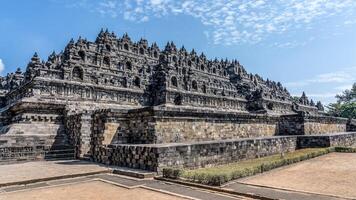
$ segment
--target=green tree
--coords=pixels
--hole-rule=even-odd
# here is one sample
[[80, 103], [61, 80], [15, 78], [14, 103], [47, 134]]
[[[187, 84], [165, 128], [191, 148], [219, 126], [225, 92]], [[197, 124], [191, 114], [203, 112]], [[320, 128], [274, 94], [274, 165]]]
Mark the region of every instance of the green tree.
[[292, 96], [292, 100], [295, 102], [299, 102], [300, 97], [294, 96]]
[[351, 89], [352, 90], [348, 90], [342, 91], [344, 92], [340, 95], [336, 95], [337, 101], [339, 103], [345, 103], [356, 102], [356, 83], [354, 83]]
[[328, 109], [328, 113], [333, 116], [349, 118], [353, 118], [356, 119], [356, 83], [354, 83], [351, 89], [352, 90], [347, 90], [343, 91], [343, 93], [339, 95], [336, 95], [337, 101], [338, 102], [334, 103], [329, 104]]

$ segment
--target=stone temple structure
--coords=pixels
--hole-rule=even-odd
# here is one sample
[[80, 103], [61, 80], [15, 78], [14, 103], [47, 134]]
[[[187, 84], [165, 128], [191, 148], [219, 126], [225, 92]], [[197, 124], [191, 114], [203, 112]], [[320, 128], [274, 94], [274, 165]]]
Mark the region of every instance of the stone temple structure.
[[0, 78], [0, 162], [12, 162], [22, 160], [68, 158], [89, 159], [98, 162], [114, 165], [145, 169], [160, 172], [163, 167], [170, 166], [196, 168], [274, 154], [306, 147], [345, 145], [350, 145], [356, 142], [356, 133], [345, 131], [355, 131], [354, 120], [325, 116], [321, 102], [315, 103], [304, 94], [298, 99], [293, 98], [282, 84], [248, 73], [237, 60], [209, 60], [203, 53], [199, 54], [193, 50], [189, 52], [183, 47], [177, 48], [173, 42], [168, 42], [164, 49], [160, 49], [155, 43], [150, 44], [144, 39], [134, 43], [126, 33], [121, 38], [107, 31], [101, 31], [94, 42], [80, 38], [76, 41], [71, 40], [60, 54], [53, 52], [45, 62], [35, 53], [28, 64], [25, 73], [20, 70]]

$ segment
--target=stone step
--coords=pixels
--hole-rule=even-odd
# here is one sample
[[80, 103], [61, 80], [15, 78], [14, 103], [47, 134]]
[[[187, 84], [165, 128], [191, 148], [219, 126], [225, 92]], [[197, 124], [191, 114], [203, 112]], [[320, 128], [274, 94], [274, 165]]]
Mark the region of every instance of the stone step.
[[71, 150], [67, 150], [63, 151], [58, 151], [52, 152], [54, 151], [46, 152], [45, 155], [45, 159], [48, 159], [53, 158], [51, 159], [60, 158], [72, 158], [72, 160], [75, 156], [75, 154], [74, 150], [70, 151]]
[[50, 147], [50, 150], [38, 149], [35, 148], [33, 151], [21, 151], [21, 147], [18, 147], [19, 149], [15, 151], [0, 151], [0, 164], [11, 162], [19, 162], [35, 160], [61, 160], [74, 159], [75, 157], [75, 151], [73, 148], [63, 145], [61, 146], [56, 146]]
[[49, 150], [52, 151], [59, 151], [70, 150], [74, 150], [72, 146], [70, 146], [63, 144], [58, 144], [56, 145], [52, 145], [51, 149]]
[[145, 179], [153, 178], [158, 174], [155, 172], [149, 171], [137, 169], [130, 168], [124, 167], [113, 167], [112, 170], [114, 174], [124, 175], [127, 176], [136, 178]]
[[57, 160], [62, 159], [74, 159], [75, 157], [75, 151], [74, 149], [67, 146], [61, 145], [60, 146], [56, 146], [52, 147], [49, 151], [45, 152], [45, 159]]
[[75, 158], [75, 154], [73, 153], [67, 153], [63, 154], [54, 154], [46, 155], [44, 159], [47, 160], [64, 160], [73, 159]]

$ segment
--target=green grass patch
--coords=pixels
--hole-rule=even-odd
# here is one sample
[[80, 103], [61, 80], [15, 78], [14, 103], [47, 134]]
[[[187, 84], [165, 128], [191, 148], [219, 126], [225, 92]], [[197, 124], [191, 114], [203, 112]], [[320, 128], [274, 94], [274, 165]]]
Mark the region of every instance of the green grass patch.
[[311, 148], [307, 149], [303, 149], [288, 153], [269, 156], [255, 159], [240, 161], [234, 163], [207, 168], [202, 168], [193, 170], [189, 170], [170, 168], [163, 169], [163, 176], [166, 178], [177, 179], [181, 179], [197, 183], [209, 185], [218, 186], [230, 181], [264, 172], [282, 166], [291, 164], [322, 155], [329, 153], [334, 151], [334, 148]]

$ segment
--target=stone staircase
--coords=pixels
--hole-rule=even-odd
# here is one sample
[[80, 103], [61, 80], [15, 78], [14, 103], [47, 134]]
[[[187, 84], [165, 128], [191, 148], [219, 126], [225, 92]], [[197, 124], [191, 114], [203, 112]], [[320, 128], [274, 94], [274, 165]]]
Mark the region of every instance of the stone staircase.
[[61, 160], [74, 159], [75, 157], [75, 151], [72, 147], [68, 146], [42, 146], [38, 145], [40, 146], [20, 146], [4, 147], [0, 147], [0, 164], [7, 164], [16, 162], [20, 162], [40, 160]]
[[18, 123], [0, 127], [0, 164], [12, 162], [39, 160], [50, 160], [75, 159], [75, 148], [71, 144], [62, 124], [48, 124], [39, 122], [37, 123], [32, 123], [28, 124], [24, 123]]

